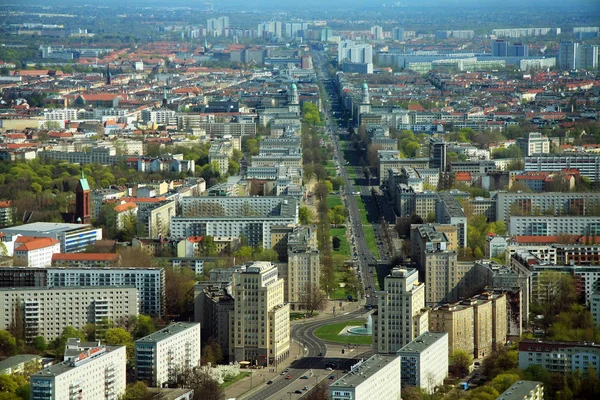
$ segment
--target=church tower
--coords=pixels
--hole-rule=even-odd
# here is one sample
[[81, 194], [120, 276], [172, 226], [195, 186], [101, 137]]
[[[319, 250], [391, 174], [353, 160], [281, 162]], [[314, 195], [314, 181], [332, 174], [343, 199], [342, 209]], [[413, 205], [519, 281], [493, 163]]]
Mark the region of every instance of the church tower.
[[360, 102], [359, 109], [359, 115], [366, 114], [371, 112], [371, 106], [369, 92], [367, 83], [364, 80], [362, 87], [361, 104]]
[[165, 88], [164, 87], [163, 92], [162, 107], [165, 108], [167, 108], [167, 89]]
[[91, 224], [91, 194], [89, 184], [87, 180], [84, 175], [83, 169], [82, 168], [81, 177], [78, 183], [76, 191], [76, 207], [75, 218], [77, 223], [87, 224]]
[[288, 100], [288, 108], [289, 112], [292, 112], [299, 113], [300, 111], [299, 97], [297, 87], [295, 83], [292, 83], [290, 87], [290, 94]]
[[106, 74], [106, 85], [111, 85], [111, 74], [110, 67], [109, 63], [107, 63]]

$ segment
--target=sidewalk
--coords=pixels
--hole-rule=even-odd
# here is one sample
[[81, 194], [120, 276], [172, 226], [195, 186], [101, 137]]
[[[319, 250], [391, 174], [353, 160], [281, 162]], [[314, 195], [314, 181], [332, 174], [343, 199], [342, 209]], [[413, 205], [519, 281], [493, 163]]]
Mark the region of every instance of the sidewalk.
[[[247, 397], [252, 392], [263, 386], [267, 382], [274, 379], [276, 377], [295, 360], [304, 357], [304, 350], [298, 342], [290, 342], [290, 356], [277, 366], [277, 371], [272, 367], [249, 370], [244, 369], [243, 372], [252, 372], [253, 376], [246, 377], [236, 382], [224, 390], [226, 399], [233, 398]], [[292, 326], [299, 323], [310, 322], [319, 320], [332, 319], [336, 316], [343, 315], [363, 308], [365, 301], [355, 302], [342, 301], [342, 307], [340, 307], [340, 301], [328, 301], [326, 308], [314, 317], [295, 320], [290, 323]], [[335, 353], [341, 352], [342, 344], [339, 349], [335, 348]], [[335, 306], [335, 315], [332, 311]]]

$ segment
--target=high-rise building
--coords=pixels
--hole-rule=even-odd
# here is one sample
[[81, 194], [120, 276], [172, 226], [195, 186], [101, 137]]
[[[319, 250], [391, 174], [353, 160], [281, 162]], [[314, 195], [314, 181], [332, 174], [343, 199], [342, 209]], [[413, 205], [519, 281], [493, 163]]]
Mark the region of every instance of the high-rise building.
[[222, 17], [212, 18], [207, 20], [207, 33], [212, 36], [224, 36], [225, 30], [229, 30], [229, 16], [220, 16]]
[[397, 27], [392, 29], [392, 39], [395, 40], [400, 41], [404, 41], [405, 37], [404, 28]]
[[565, 70], [573, 70], [577, 68], [577, 59], [579, 43], [571, 42], [561, 42], [559, 46], [559, 50], [558, 63], [559, 68]]
[[524, 370], [533, 365], [537, 365], [548, 370], [551, 373], [564, 373], [579, 370], [585, 375], [589, 368], [594, 368], [597, 377], [599, 375], [600, 357], [600, 344], [592, 342], [555, 341], [547, 340], [536, 340], [526, 339], [519, 342], [519, 368]]
[[199, 323], [178, 322], [135, 341], [135, 367], [137, 380], [144, 381], [151, 386], [161, 387], [166, 383], [175, 382], [176, 374], [186, 368], [192, 369], [200, 365], [201, 350], [200, 327]]
[[529, 56], [528, 49], [528, 44], [516, 43], [515, 44], [509, 45], [508, 48], [507, 56], [510, 57], [527, 57]]
[[492, 41], [492, 56], [497, 57], [506, 57], [508, 54], [508, 48], [509, 42], [506, 41], [501, 39], [497, 39]]
[[383, 28], [380, 26], [372, 26], [370, 29], [371, 34], [374, 40], [383, 40]]
[[106, 320], [115, 321], [138, 315], [138, 290], [134, 287], [100, 286], [102, 287], [46, 287], [4, 288], [0, 289], [0, 329], [8, 329], [11, 323], [22, 323], [25, 328], [25, 335], [28, 342], [38, 336], [44, 337], [47, 341], [51, 341], [60, 336], [67, 325], [80, 330], [88, 324], [104, 324]]
[[124, 394], [126, 387], [126, 346], [103, 346], [98, 343], [94, 346], [84, 346], [71, 348], [77, 355], [59, 363], [53, 365], [30, 376], [31, 400], [52, 400], [75, 399], [98, 400], [117, 400]]
[[223, 361], [228, 361], [230, 353], [229, 349], [230, 339], [230, 319], [234, 310], [234, 300], [230, 293], [231, 289], [230, 283], [222, 283], [200, 282], [194, 286], [194, 320], [201, 323], [201, 337], [203, 344], [211, 340], [217, 341], [221, 347]]
[[230, 360], [241, 361], [248, 361], [255, 365], [265, 365], [277, 364], [289, 356], [290, 342], [290, 332], [289, 305], [284, 302], [284, 280], [279, 278], [277, 268], [269, 262], [255, 262], [234, 273], [233, 278], [233, 296], [235, 300], [235, 306], [231, 322], [230, 339]]
[[75, 217], [77, 223], [87, 224], [91, 224], [91, 200], [90, 187], [88, 182], [84, 175], [83, 169], [81, 173], [81, 178], [78, 183], [76, 190], [76, 210]]
[[441, 172], [445, 172], [447, 167], [447, 144], [444, 139], [431, 137], [429, 143], [429, 150], [430, 168], [437, 169]]
[[403, 385], [408, 385], [422, 388], [429, 393], [433, 393], [437, 386], [442, 386], [444, 381], [448, 375], [449, 354], [448, 353], [448, 334], [444, 332], [437, 333], [427, 332], [419, 336], [399, 350], [397, 354], [401, 357], [401, 380]]
[[578, 68], [589, 70], [593, 70], [598, 69], [599, 46], [595, 45], [582, 45], [577, 49], [579, 49], [578, 60]]
[[455, 301], [458, 299], [457, 292], [457, 287], [461, 278], [457, 264], [457, 252], [439, 249], [430, 249], [423, 253], [424, 258], [423, 260], [426, 290], [425, 301], [427, 305], [434, 305], [450, 301]]
[[346, 61], [353, 63], [357, 63], [372, 64], [373, 61], [372, 56], [372, 45], [368, 44], [360, 44], [350, 40], [340, 42], [338, 49], [338, 62], [341, 66], [341, 64]]
[[428, 330], [427, 310], [425, 312], [425, 285], [418, 281], [418, 271], [414, 269], [410, 270], [394, 268], [384, 280], [384, 290], [378, 293], [378, 310], [372, 315], [373, 323], [373, 346], [375, 353], [394, 354], [401, 348], [410, 342], [415, 338]]
[[302, 227], [288, 234], [288, 250], [287, 254], [288, 260], [287, 266], [282, 268], [286, 272], [281, 276], [285, 282], [285, 298], [292, 309], [303, 309], [305, 306], [304, 302], [307, 296], [311, 296], [316, 291], [320, 291], [320, 253], [318, 249], [312, 245], [311, 235], [317, 234], [308, 227]]
[[523, 156], [530, 156], [534, 154], [545, 154], [550, 153], [550, 143], [549, 139], [538, 132], [529, 132], [526, 137], [516, 139], [516, 143], [520, 150]]

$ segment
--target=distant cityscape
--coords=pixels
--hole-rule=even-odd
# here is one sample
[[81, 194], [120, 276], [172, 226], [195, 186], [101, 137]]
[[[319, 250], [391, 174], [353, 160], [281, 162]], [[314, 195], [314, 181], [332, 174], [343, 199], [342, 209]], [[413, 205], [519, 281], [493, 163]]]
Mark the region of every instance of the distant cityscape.
[[460, 1], [380, 4], [282, 4], [260, 0], [254, 4], [115, 4], [110, 0], [104, 6], [75, 3], [5, 4], [0, 16], [0, 399], [225, 400], [538, 399], [600, 399], [600, 9], [582, 0], [568, 6], [540, 0], [531, 4]]

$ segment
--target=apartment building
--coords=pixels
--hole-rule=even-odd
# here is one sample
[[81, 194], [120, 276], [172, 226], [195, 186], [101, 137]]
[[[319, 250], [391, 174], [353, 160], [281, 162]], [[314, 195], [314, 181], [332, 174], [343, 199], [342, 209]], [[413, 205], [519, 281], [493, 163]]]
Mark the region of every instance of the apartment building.
[[384, 280], [384, 290], [378, 293], [378, 310], [372, 314], [373, 330], [373, 349], [375, 353], [394, 354], [401, 348], [415, 338], [428, 330], [428, 314], [425, 308], [425, 285], [418, 281], [418, 271], [414, 269], [410, 270], [394, 268]]
[[105, 320], [116, 321], [120, 319], [138, 315], [139, 304], [137, 288], [131, 286], [125, 287], [103, 286], [99, 287], [46, 287], [8, 288], [0, 288], [0, 329], [7, 329], [19, 317], [23, 318], [25, 329], [26, 339], [30, 341], [37, 336], [41, 336], [50, 341], [61, 335], [64, 328], [70, 326], [80, 330], [88, 323], [101, 323]]
[[310, 228], [300, 227], [287, 234], [288, 249], [287, 255], [288, 264], [278, 270], [281, 272], [280, 277], [284, 279], [285, 285], [285, 301], [290, 304], [291, 309], [296, 310], [305, 308], [304, 300], [306, 296], [309, 296], [308, 291], [320, 291], [320, 253], [312, 237], [316, 235]]
[[511, 216], [509, 220], [508, 229], [509, 236], [572, 236], [576, 235], [587, 236], [595, 236], [600, 233], [600, 216], [552, 216], [539, 215], [535, 216]]
[[26, 377], [33, 372], [36, 372], [42, 369], [42, 359], [40, 355], [22, 354], [17, 355], [0, 361], [0, 375], [9, 375], [18, 374], [23, 375]]
[[536, 171], [559, 172], [566, 169], [577, 169], [581, 176], [585, 176], [593, 182], [600, 182], [600, 155], [591, 153], [561, 153], [559, 154], [537, 154], [525, 157], [524, 162], [524, 168], [525, 172]]
[[120, 258], [119, 254], [113, 253], [58, 253], [52, 255], [52, 267], [59, 267], [84, 268], [86, 267], [93, 268], [116, 267], [120, 265]]
[[593, 367], [598, 375], [600, 370], [600, 345], [595, 343], [540, 340], [531, 340], [527, 339], [519, 342], [519, 353], [518, 357], [519, 365], [519, 369], [523, 370], [533, 365], [538, 365], [548, 370], [552, 373], [563, 373], [580, 369], [584, 376], [589, 367]]
[[571, 193], [553, 192], [535, 193], [499, 192], [496, 196], [496, 220], [505, 222], [508, 226], [511, 216], [526, 215], [542, 215], [549, 214], [558, 216], [562, 215], [575, 216], [593, 215], [597, 210], [600, 210], [600, 193]]
[[428, 250], [438, 249], [445, 250], [457, 250], [458, 236], [458, 230], [456, 226], [448, 224], [415, 224], [411, 226], [410, 236], [411, 244], [411, 261], [416, 263], [421, 268], [423, 268], [423, 263], [425, 258], [424, 253]]
[[495, 294], [486, 293], [458, 303], [444, 305], [431, 310], [429, 316], [429, 331], [434, 332], [448, 332], [448, 347], [450, 356], [455, 350], [463, 350], [477, 358], [481, 358], [504, 346], [506, 339], [507, 323], [506, 297], [503, 293]]
[[457, 292], [457, 287], [462, 277], [458, 268], [457, 255], [456, 251], [447, 251], [441, 242], [440, 247], [431, 249], [426, 249], [423, 253], [423, 268], [425, 275], [425, 301], [427, 305], [434, 305], [450, 301], [455, 301], [458, 299]]
[[439, 200], [436, 204], [435, 222], [441, 224], [448, 224], [456, 226], [458, 230], [458, 240], [455, 245], [459, 248], [467, 247], [467, 217], [462, 206], [453, 193], [447, 192], [438, 193]]
[[150, 386], [161, 387], [166, 383], [174, 382], [178, 373], [187, 368], [191, 369], [200, 365], [201, 349], [200, 323], [195, 323], [178, 322], [135, 341], [135, 358], [136, 380], [147, 382]]
[[544, 391], [542, 382], [532, 381], [520, 381], [516, 382], [503, 392], [496, 400], [544, 400]]
[[530, 156], [536, 154], [545, 154], [550, 153], [550, 143], [549, 139], [538, 132], [529, 132], [525, 137], [516, 139], [516, 143], [520, 150], [523, 156]]
[[231, 142], [226, 140], [220, 140], [212, 142], [209, 151], [209, 162], [211, 163], [216, 162], [219, 167], [219, 173], [224, 176], [227, 173], [229, 165], [229, 160], [233, 154], [233, 150], [234, 148]]
[[162, 198], [162, 200], [153, 199], [148, 199], [144, 201], [135, 198], [131, 200], [138, 206], [137, 216], [138, 224], [138, 233], [142, 236], [156, 238], [160, 236], [167, 236], [171, 228], [171, 219], [177, 215], [176, 210], [176, 201]]
[[448, 345], [448, 334], [444, 332], [435, 333], [431, 332], [425, 332], [400, 349], [397, 353], [401, 358], [401, 379], [402, 385], [408, 385], [422, 388], [428, 393], [432, 394], [437, 386], [442, 386], [448, 375], [449, 358]]
[[400, 400], [401, 396], [401, 387], [400, 376], [401, 372], [400, 357], [396, 355], [384, 355], [376, 354], [367, 359], [359, 361], [358, 363], [351, 367], [350, 371], [332, 383], [329, 388], [329, 400], [378, 400], [382, 399], [391, 400]]
[[54, 238], [44, 237], [20, 236], [15, 240], [14, 247], [14, 265], [27, 266], [30, 268], [40, 268], [50, 266], [54, 254], [60, 252], [60, 242]]
[[246, 237], [249, 245], [254, 246], [258, 245], [264, 248], [271, 248], [271, 227], [298, 223], [298, 202], [295, 198], [288, 196], [277, 197], [187, 197], [182, 200], [183, 216], [171, 218], [171, 233], [174, 238], [182, 238], [207, 235], [213, 236]]
[[600, 292], [596, 291], [590, 296], [590, 310], [592, 314], [592, 317], [596, 326], [600, 328]]
[[203, 344], [211, 340], [216, 340], [220, 346], [224, 360], [228, 361], [229, 356], [230, 334], [230, 320], [233, 314], [235, 301], [231, 295], [231, 288], [230, 283], [223, 283], [199, 282], [194, 287], [194, 321], [201, 323], [201, 337]]
[[245, 361], [264, 366], [276, 364], [289, 356], [290, 338], [289, 305], [284, 302], [284, 280], [279, 278], [277, 268], [269, 262], [255, 262], [233, 273], [233, 295], [235, 302], [233, 316], [230, 322], [230, 360]]
[[117, 268], [113, 267], [97, 268], [73, 268], [64, 267], [60, 268], [47, 268], [45, 280], [47, 285], [59, 288], [79, 286], [87, 287], [106, 286], [118, 287], [125, 286], [134, 286], [139, 292], [139, 312], [146, 315], [163, 316], [165, 307], [165, 282], [164, 269], [151, 267], [145, 268]]
[[31, 400], [54, 400], [75, 399], [98, 400], [117, 400], [123, 395], [126, 389], [126, 346], [104, 346], [99, 344], [90, 348], [78, 348], [78, 355], [44, 369], [30, 376], [31, 394]]

